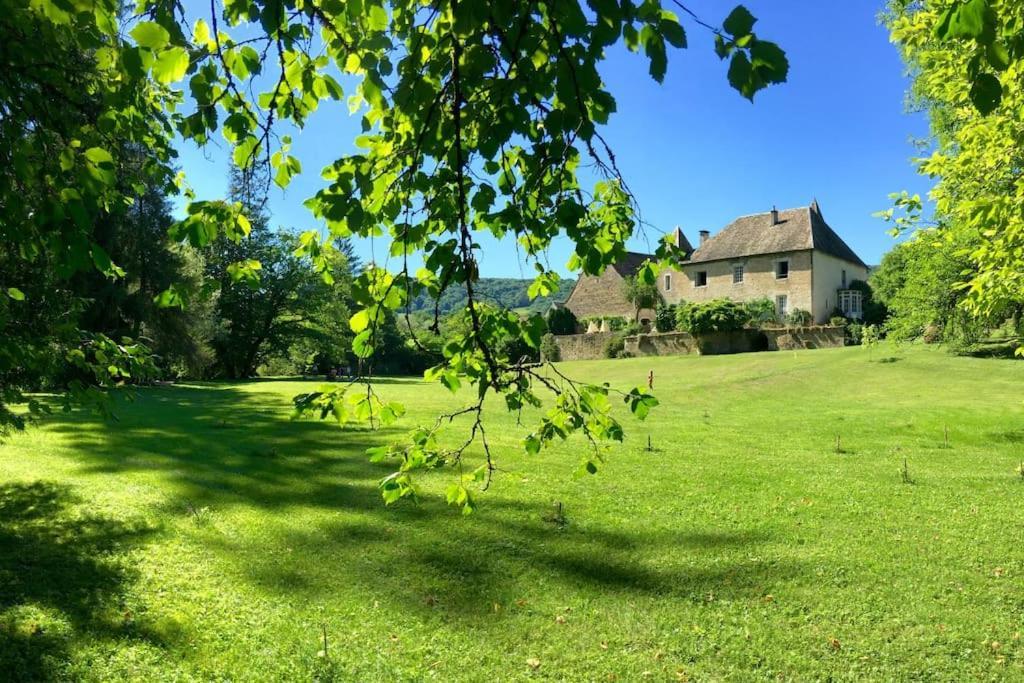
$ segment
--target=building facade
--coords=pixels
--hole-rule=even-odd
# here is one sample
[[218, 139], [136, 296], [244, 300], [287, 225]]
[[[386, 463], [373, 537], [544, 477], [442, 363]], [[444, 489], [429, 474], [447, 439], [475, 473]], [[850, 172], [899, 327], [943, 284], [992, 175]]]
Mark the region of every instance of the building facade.
[[[809, 311], [815, 323], [827, 322], [837, 308], [850, 318], [861, 318], [862, 312], [861, 291], [849, 287], [854, 280], [866, 281], [868, 267], [825, 221], [816, 200], [810, 206], [740, 217], [714, 235], [702, 230], [696, 250], [677, 227], [675, 235], [676, 245], [687, 256], [680, 268], [663, 270], [658, 279], [658, 289], [666, 303], [697, 302], [725, 298], [741, 302], [764, 298], [771, 300], [780, 319], [797, 309]], [[649, 256], [644, 254], [631, 255], [609, 278], [608, 271], [600, 277], [581, 277], [565, 304], [578, 318], [615, 315], [632, 316], [635, 311], [622, 293], [624, 279], [632, 275]]]

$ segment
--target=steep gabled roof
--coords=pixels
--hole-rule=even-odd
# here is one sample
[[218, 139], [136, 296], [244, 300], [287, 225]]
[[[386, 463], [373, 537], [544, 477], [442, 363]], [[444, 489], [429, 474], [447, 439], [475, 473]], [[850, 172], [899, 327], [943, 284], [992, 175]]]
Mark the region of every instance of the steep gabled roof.
[[616, 262], [611, 266], [621, 277], [626, 278], [633, 276], [646, 260], [653, 259], [653, 255], [634, 252], [627, 252], [625, 257]]
[[865, 265], [851, 248], [826, 223], [815, 200], [810, 206], [778, 211], [778, 224], [772, 225], [772, 212], [743, 216], [735, 220], [718, 233], [710, 238], [694, 252], [690, 259], [692, 263], [731, 259], [756, 255], [815, 249], [858, 265]]

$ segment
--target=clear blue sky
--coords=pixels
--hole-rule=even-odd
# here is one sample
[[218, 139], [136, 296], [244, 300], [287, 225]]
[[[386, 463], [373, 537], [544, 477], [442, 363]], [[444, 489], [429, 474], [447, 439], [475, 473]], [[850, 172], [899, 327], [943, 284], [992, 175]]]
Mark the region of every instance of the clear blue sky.
[[[629, 246], [641, 252], [678, 224], [693, 242], [700, 228], [715, 232], [739, 215], [809, 204], [816, 196], [826, 219], [866, 262], [876, 264], [893, 243], [884, 224], [870, 214], [888, 206], [887, 193], [905, 189], [925, 195], [929, 182], [914, 172], [912, 139], [926, 136], [925, 118], [905, 113], [904, 100], [908, 85], [899, 56], [876, 19], [883, 0], [746, 0], [747, 7], [760, 19], [755, 29], [761, 37], [778, 42], [787, 52], [791, 65], [788, 83], [760, 92], [752, 105], [727, 85], [725, 64], [714, 55], [712, 34], [683, 17], [691, 47], [670, 53], [668, 75], [661, 86], [648, 77], [646, 58], [620, 50], [611, 54], [602, 72], [619, 108], [605, 132], [648, 223], [647, 238], [637, 235]], [[269, 203], [274, 223], [300, 230], [319, 227], [301, 203], [322, 185], [319, 169], [353, 148], [359, 122], [341, 105], [325, 107], [295, 139], [294, 149], [305, 170], [284, 193], [276, 189]], [[201, 198], [224, 195], [229, 147], [223, 143], [202, 150], [183, 145], [181, 163]], [[486, 277], [531, 277], [533, 273], [517, 260], [513, 244], [484, 239], [481, 273]], [[691, 0], [687, 4], [709, 23], [718, 25], [735, 3]], [[356, 247], [365, 260], [386, 254], [386, 244], [363, 242]], [[565, 242], [555, 246], [549, 261], [562, 272], [571, 247]]]

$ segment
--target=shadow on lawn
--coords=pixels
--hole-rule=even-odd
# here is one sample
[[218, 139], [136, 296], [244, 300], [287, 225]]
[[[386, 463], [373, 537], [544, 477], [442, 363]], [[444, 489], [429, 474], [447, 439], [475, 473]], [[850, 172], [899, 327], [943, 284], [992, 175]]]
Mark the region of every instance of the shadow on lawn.
[[405, 429], [394, 428], [374, 430], [361, 426], [340, 427], [332, 422], [289, 419], [289, 407], [279, 394], [246, 393], [231, 387], [162, 387], [140, 392], [134, 404], [120, 407], [117, 422], [102, 424], [90, 416], [77, 414], [51, 427], [69, 438], [85, 473], [105, 474], [149, 472], [160, 477], [168, 511], [208, 505], [227, 506], [235, 504], [271, 508], [298, 505], [361, 510], [380, 499], [374, 483], [393, 469], [388, 463], [369, 464], [364, 450], [387, 441]]
[[380, 522], [364, 520], [353, 524], [327, 524], [315, 533], [289, 535], [285, 543], [303, 563], [249, 556], [245, 569], [253, 582], [271, 591], [294, 598], [298, 594], [314, 603], [335, 592], [340, 576], [345, 584], [356, 584], [402, 613], [435, 614], [494, 623], [495, 605], [508, 610], [525, 598], [535, 599], [540, 594], [589, 595], [599, 602], [617, 596], [702, 602], [710, 596], [740, 598], [777, 592], [779, 583], [801, 576], [804, 570], [798, 564], [752, 556], [752, 549], [771, 540], [762, 533], [669, 532], [645, 531], [627, 523], [622, 531], [605, 528], [555, 529], [541, 520], [535, 509], [507, 501], [488, 501], [486, 508], [470, 520], [454, 517], [439, 500], [394, 514]]
[[727, 533], [680, 523], [677, 531], [651, 531], [641, 519], [623, 518], [621, 525], [557, 528], [541, 519], [546, 510], [522, 500], [486, 496], [480, 514], [464, 519], [437, 499], [385, 508], [375, 483], [394, 468], [392, 463], [370, 464], [364, 449], [393, 437], [387, 430], [341, 429], [335, 424], [288, 420], [279, 395], [241, 392], [229, 387], [175, 387], [143, 392], [137, 407], [124, 411], [121, 422], [99, 431], [91, 421], [72, 420], [57, 427], [79, 442], [76, 454], [87, 471], [99, 474], [151, 472], [159, 478], [168, 513], [186, 514], [187, 506], [210, 506], [215, 513], [235, 505], [268, 510], [268, 514], [287, 515], [285, 508], [316, 508], [345, 514], [334, 519], [329, 515], [309, 533], [289, 530], [286, 515], [272, 521], [280, 535], [255, 541], [246, 534], [204, 534], [202, 540], [234, 561], [240, 574], [270, 593], [302, 597], [316, 603], [353, 586], [404, 611], [442, 611], [462, 618], [490, 614], [494, 604], [510, 605], [542, 583], [556, 590], [585, 586], [598, 596], [615, 593], [702, 601], [707, 595], [760, 595], [772, 591], [775, 584], [798, 576], [803, 568], [750, 552], [771, 539], [756, 530]]
[[158, 639], [131, 624], [124, 616], [123, 595], [133, 576], [124, 552], [144, 541], [153, 529], [81, 511], [68, 489], [46, 482], [0, 485], [0, 671], [4, 680], [60, 680], [60, 666], [65, 662], [72, 643], [81, 639], [140, 639], [158, 644]]

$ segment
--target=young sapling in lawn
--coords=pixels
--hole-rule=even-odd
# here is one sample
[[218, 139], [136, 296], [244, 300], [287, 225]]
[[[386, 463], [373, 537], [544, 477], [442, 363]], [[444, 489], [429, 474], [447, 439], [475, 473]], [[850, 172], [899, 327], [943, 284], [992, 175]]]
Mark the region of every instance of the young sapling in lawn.
[[903, 465], [900, 471], [901, 479], [902, 483], [911, 485], [915, 483], [910, 474], [908, 464], [907, 458], [903, 458]]
[[544, 521], [554, 525], [560, 529], [565, 528], [568, 524], [568, 520], [564, 513], [564, 506], [562, 501], [556, 501], [553, 505], [553, 510], [542, 518]]

